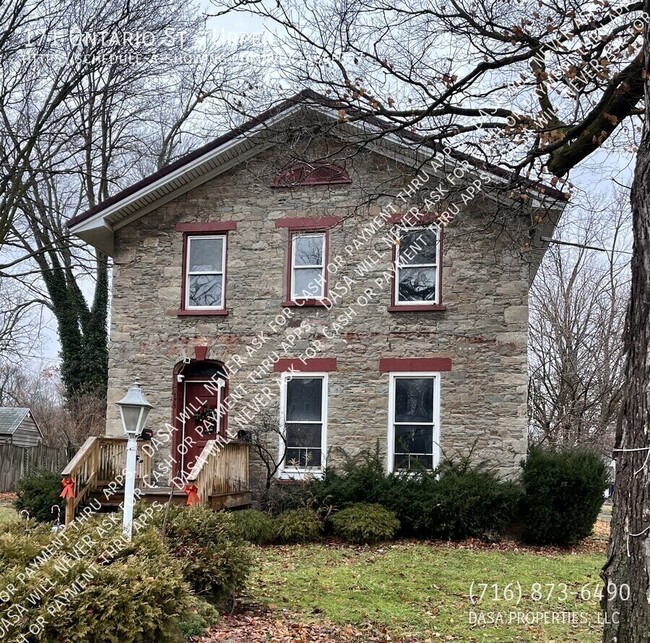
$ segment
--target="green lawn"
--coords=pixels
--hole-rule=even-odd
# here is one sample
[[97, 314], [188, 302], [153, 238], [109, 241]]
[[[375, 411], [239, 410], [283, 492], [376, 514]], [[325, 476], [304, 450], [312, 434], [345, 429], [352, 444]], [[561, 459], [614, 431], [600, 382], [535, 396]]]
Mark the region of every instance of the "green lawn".
[[0, 525], [16, 518], [17, 518], [17, 513], [10, 504], [6, 504], [2, 503], [0, 506]]
[[[368, 625], [387, 630], [393, 641], [456, 641], [466, 643], [509, 643], [530, 642], [569, 643], [597, 643], [602, 638], [596, 589], [600, 587], [599, 572], [605, 558], [606, 528], [600, 528], [590, 545], [576, 552], [541, 551], [509, 546], [496, 547], [399, 542], [372, 549], [330, 544], [255, 548], [257, 560], [248, 585], [247, 599], [281, 617], [283, 609], [295, 616], [294, 622], [330, 622], [342, 626], [351, 625], [361, 630]], [[0, 526], [18, 516], [8, 503], [0, 505]], [[533, 601], [532, 591], [538, 586], [544, 594]]]
[[[340, 625], [373, 625], [386, 628], [390, 634], [414, 640], [431, 641], [497, 642], [542, 641], [594, 643], [600, 640], [599, 611], [595, 592], [599, 582], [599, 571], [604, 561], [604, 553], [538, 553], [511, 547], [507, 550], [461, 547], [442, 544], [398, 543], [371, 550], [331, 545], [313, 545], [257, 549], [259, 561], [249, 586], [250, 597], [255, 603], [299, 614], [303, 620], [325, 619]], [[498, 597], [491, 586], [481, 600], [472, 605], [470, 596], [471, 582], [477, 600], [483, 586], [478, 583], [497, 584]], [[537, 601], [530, 596], [535, 583], [541, 583], [545, 595]], [[494, 623], [476, 623], [482, 617], [495, 619]], [[578, 622], [572, 626], [567, 619]]]

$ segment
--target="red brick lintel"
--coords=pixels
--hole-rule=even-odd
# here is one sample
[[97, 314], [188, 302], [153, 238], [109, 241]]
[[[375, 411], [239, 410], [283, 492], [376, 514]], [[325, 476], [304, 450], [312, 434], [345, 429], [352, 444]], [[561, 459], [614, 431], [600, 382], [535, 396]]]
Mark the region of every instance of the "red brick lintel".
[[339, 217], [331, 216], [324, 216], [322, 217], [288, 217], [277, 219], [275, 222], [275, 228], [287, 228], [293, 230], [323, 230], [331, 228], [337, 225], [340, 221]]
[[393, 214], [388, 218], [388, 222], [392, 224], [398, 224], [402, 223], [409, 227], [413, 227], [424, 226], [432, 224], [440, 219], [440, 213], [421, 213], [415, 214], [403, 213], [401, 214]]
[[217, 222], [208, 222], [186, 223], [180, 223], [176, 224], [175, 229], [177, 232], [192, 233], [225, 232], [237, 229], [237, 222], [233, 221], [221, 221]]
[[287, 359], [279, 359], [274, 365], [274, 372], [332, 372], [337, 370], [337, 362], [336, 358], [318, 358], [303, 360], [298, 358], [294, 359], [291, 358]]
[[451, 371], [451, 358], [434, 358], [381, 358], [379, 362], [379, 368], [380, 372], [438, 372]]

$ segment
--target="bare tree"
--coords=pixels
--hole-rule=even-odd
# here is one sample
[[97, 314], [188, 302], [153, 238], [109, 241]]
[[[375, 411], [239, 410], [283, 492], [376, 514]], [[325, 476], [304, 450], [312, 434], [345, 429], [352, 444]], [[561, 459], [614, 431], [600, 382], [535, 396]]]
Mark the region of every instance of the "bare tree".
[[290, 472], [292, 467], [309, 467], [312, 457], [308, 440], [304, 440], [300, 430], [292, 430], [288, 438], [286, 425], [282, 424], [277, 412], [262, 411], [250, 429], [239, 432], [238, 438], [250, 443], [253, 456], [251, 464], [260, 471], [260, 475], [250, 477], [259, 481], [259, 488], [255, 491], [256, 499], [261, 509], [273, 513], [278, 513], [289, 506], [304, 502], [304, 486], [311, 478], [303, 473], [295, 478], [294, 484], [284, 485], [278, 481], [277, 475], [282, 468]]
[[92, 251], [69, 236], [65, 221], [185, 152], [197, 140], [218, 128], [219, 98], [224, 92], [233, 96], [253, 73], [239, 46], [213, 42], [202, 33], [203, 18], [196, 5], [179, 0], [93, 1], [81, 4], [73, 0], [61, 2], [52, 16], [38, 0], [23, 0], [6, 19], [5, 29], [15, 48], [6, 53], [0, 113], [0, 147], [5, 155], [0, 162], [12, 170], [1, 176], [7, 187], [1, 191], [0, 212], [5, 212], [4, 244], [0, 278], [18, 280], [23, 287], [29, 278], [32, 301], [45, 302], [57, 321], [61, 348], [61, 372], [67, 398], [105, 395], [107, 372], [107, 334], [109, 262], [104, 252]]
[[211, 0], [221, 12], [243, 11], [261, 16], [277, 32], [282, 65], [282, 80], [291, 90], [307, 86], [324, 92], [340, 105], [342, 120], [351, 121], [380, 116], [391, 124], [390, 132], [412, 130], [438, 142], [454, 138], [454, 145], [464, 145], [490, 162], [499, 162], [518, 172], [540, 170], [544, 164], [559, 178], [604, 143], [625, 117], [636, 112], [643, 94], [642, 71], [642, 30], [633, 21], [641, 16], [642, 2], [610, 3], [587, 8], [578, 0], [567, 0], [541, 4], [525, 0], [497, 3], [480, 0], [454, 0], [450, 2], [362, 0], [344, 2], [288, 0], [271, 4], [257, 0]]
[[42, 319], [39, 314], [38, 307], [39, 302], [30, 296], [15, 280], [0, 279], [0, 358], [17, 361], [23, 360], [33, 352], [35, 339], [39, 337], [42, 326]]
[[[529, 339], [530, 371], [529, 396], [530, 437], [533, 442], [565, 446], [589, 445], [611, 458], [615, 431], [623, 388], [624, 349], [623, 340], [625, 313], [629, 296], [629, 255], [624, 251], [630, 211], [619, 198], [598, 208], [589, 202], [581, 209], [580, 226], [570, 223], [559, 228], [556, 235], [576, 245], [551, 245], [539, 270], [530, 293], [530, 335]], [[604, 248], [604, 253], [593, 248]]]
[[256, 491], [257, 500], [262, 510], [267, 511], [271, 509], [271, 497], [273, 484], [285, 458], [287, 449], [286, 431], [281, 427], [277, 413], [267, 411], [259, 414], [256, 421], [249, 430], [239, 432], [238, 437], [250, 444], [253, 455], [252, 465], [260, 470], [261, 475], [251, 477], [259, 482], [259, 487]]
[[79, 447], [88, 436], [100, 435], [104, 432], [105, 416], [105, 404], [103, 398], [88, 395], [66, 402], [59, 370], [55, 367], [49, 367], [33, 373], [25, 369], [24, 365], [1, 362], [0, 367], [0, 406], [23, 407], [31, 409], [43, 433], [44, 443], [49, 446], [62, 447]]

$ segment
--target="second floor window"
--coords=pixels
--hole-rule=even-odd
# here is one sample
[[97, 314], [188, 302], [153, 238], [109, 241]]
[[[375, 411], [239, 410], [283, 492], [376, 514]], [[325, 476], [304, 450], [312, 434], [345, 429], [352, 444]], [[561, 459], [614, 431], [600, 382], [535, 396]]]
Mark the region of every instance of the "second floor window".
[[207, 310], [224, 308], [226, 245], [226, 235], [189, 235], [186, 239], [186, 255], [184, 279], [185, 291], [185, 309], [200, 309]]
[[294, 233], [292, 236], [290, 264], [290, 292], [292, 301], [309, 300], [322, 300], [325, 295], [325, 268], [326, 232], [315, 232], [313, 233]]
[[435, 229], [423, 228], [414, 228], [401, 232], [395, 256], [395, 305], [407, 305], [415, 303], [426, 304], [439, 304], [438, 280], [439, 260], [439, 243], [438, 234]]

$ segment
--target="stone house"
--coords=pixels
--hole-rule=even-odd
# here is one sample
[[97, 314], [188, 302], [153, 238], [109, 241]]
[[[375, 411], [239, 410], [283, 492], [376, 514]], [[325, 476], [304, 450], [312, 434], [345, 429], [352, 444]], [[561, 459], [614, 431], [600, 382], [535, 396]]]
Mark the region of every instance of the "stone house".
[[551, 234], [565, 203], [562, 192], [520, 179], [516, 181], [501, 169], [453, 151], [439, 149], [407, 131], [387, 134], [381, 121], [342, 119], [336, 105], [313, 92], [304, 92], [120, 192], [69, 223], [71, 232], [113, 258], [107, 436], [123, 434], [115, 405], [138, 374], [153, 408], [148, 421], [156, 445], [155, 461], [161, 484], [172, 474], [184, 480], [208, 442], [222, 435], [247, 439], [262, 427], [280, 479], [316, 475], [345, 456], [378, 447], [388, 470], [436, 466], [442, 456], [473, 449], [477, 458], [493, 463], [505, 475], [515, 475], [527, 448], [527, 344], [528, 290], [545, 249], [540, 237]]

